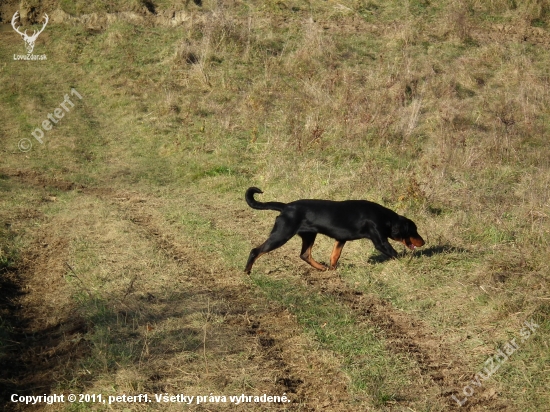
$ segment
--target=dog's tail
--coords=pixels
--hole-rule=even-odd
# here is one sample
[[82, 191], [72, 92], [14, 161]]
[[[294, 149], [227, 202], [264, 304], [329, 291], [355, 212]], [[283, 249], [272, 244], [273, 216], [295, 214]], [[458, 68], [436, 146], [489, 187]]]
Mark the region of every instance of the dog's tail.
[[247, 189], [245, 195], [245, 199], [247, 203], [250, 207], [254, 209], [265, 210], [271, 210], [282, 211], [286, 204], [281, 202], [259, 202], [254, 199], [254, 194], [259, 193], [264, 193], [259, 188], [255, 187], [251, 187]]

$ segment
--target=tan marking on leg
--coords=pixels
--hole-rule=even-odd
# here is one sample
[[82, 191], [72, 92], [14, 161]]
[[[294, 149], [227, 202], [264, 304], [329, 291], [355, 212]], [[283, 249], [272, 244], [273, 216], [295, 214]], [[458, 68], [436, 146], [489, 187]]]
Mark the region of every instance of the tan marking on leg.
[[323, 271], [328, 269], [328, 267], [324, 265], [319, 263], [312, 258], [311, 251], [313, 246], [313, 242], [306, 250], [301, 253], [300, 257], [309, 264], [313, 267], [319, 270], [323, 270]]
[[346, 242], [344, 241], [336, 241], [330, 258], [330, 269], [335, 269], [341, 254], [343, 248]]

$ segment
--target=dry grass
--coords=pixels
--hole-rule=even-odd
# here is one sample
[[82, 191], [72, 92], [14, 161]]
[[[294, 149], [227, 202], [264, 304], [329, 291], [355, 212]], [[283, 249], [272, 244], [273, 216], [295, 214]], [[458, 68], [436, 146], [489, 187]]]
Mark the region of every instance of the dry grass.
[[[37, 344], [25, 344], [17, 365], [25, 364], [37, 350], [48, 366], [38, 374], [12, 366], [2, 379], [14, 390], [32, 392], [30, 384], [55, 391], [175, 393], [184, 390], [190, 394], [291, 393], [290, 410], [347, 410], [358, 407], [381, 409], [447, 410], [489, 356], [518, 333], [524, 320], [534, 318], [542, 327], [467, 403], [472, 410], [540, 410], [547, 404], [549, 231], [550, 177], [548, 130], [550, 42], [547, 1], [393, 1], [289, 2], [179, 2], [58, 3], [69, 14], [131, 11], [142, 16], [142, 24], [124, 14], [50, 26], [35, 48], [48, 52], [48, 62], [16, 66], [10, 59], [23, 45], [12, 32], [0, 49], [3, 111], [0, 120], [2, 154], [0, 270], [10, 298], [2, 301], [1, 342], [17, 341], [18, 334], [35, 334]], [[376, 255], [368, 241], [347, 244], [338, 272], [313, 274], [298, 257], [297, 240], [260, 259], [250, 280], [240, 274], [250, 248], [265, 240], [275, 215], [247, 209], [242, 198], [245, 187], [261, 186], [264, 200], [290, 201], [300, 198], [366, 198], [381, 203], [413, 219], [429, 243], [414, 255], [389, 263]], [[74, 86], [85, 98], [31, 152], [19, 153], [17, 146], [56, 106]], [[332, 241], [320, 238], [313, 253], [320, 261], [328, 259]], [[172, 10], [180, 10], [181, 24], [175, 26]], [[18, 347], [2, 344], [9, 355]], [[33, 291], [17, 299], [18, 290]]]

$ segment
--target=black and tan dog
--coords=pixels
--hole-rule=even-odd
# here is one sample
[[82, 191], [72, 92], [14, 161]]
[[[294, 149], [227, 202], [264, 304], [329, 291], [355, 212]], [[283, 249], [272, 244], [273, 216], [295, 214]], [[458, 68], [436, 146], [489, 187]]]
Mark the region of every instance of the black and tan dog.
[[[261, 245], [251, 250], [244, 272], [249, 273], [255, 261], [262, 255], [282, 246], [296, 234], [302, 238], [301, 258], [315, 268], [320, 270], [335, 269], [343, 247], [347, 241], [365, 238], [371, 240], [378, 251], [391, 258], [397, 258], [397, 253], [387, 238], [404, 243], [411, 250], [423, 246], [425, 242], [418, 233], [415, 223], [406, 217], [399, 215], [393, 211], [373, 202], [362, 200], [335, 201], [310, 199], [298, 200], [287, 204], [279, 202], [259, 202], [254, 199], [254, 194], [263, 193], [259, 188], [251, 187], [246, 192], [245, 197], [246, 201], [251, 208], [262, 210], [275, 210], [282, 213], [275, 219], [275, 224], [268, 239]], [[330, 267], [317, 262], [312, 258], [311, 251], [316, 237], [319, 233], [330, 237], [336, 240], [330, 259]]]

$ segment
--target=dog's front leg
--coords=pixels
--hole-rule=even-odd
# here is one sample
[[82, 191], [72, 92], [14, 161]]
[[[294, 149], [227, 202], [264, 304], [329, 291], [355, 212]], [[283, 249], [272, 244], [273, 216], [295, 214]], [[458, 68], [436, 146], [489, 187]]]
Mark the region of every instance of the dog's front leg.
[[330, 269], [336, 269], [337, 264], [341, 254], [343, 248], [346, 242], [347, 241], [339, 241], [337, 240], [333, 248], [330, 259]]
[[397, 258], [398, 254], [396, 250], [390, 244], [387, 239], [382, 239], [379, 237], [374, 237], [371, 239], [376, 249], [385, 255], [391, 258]]

